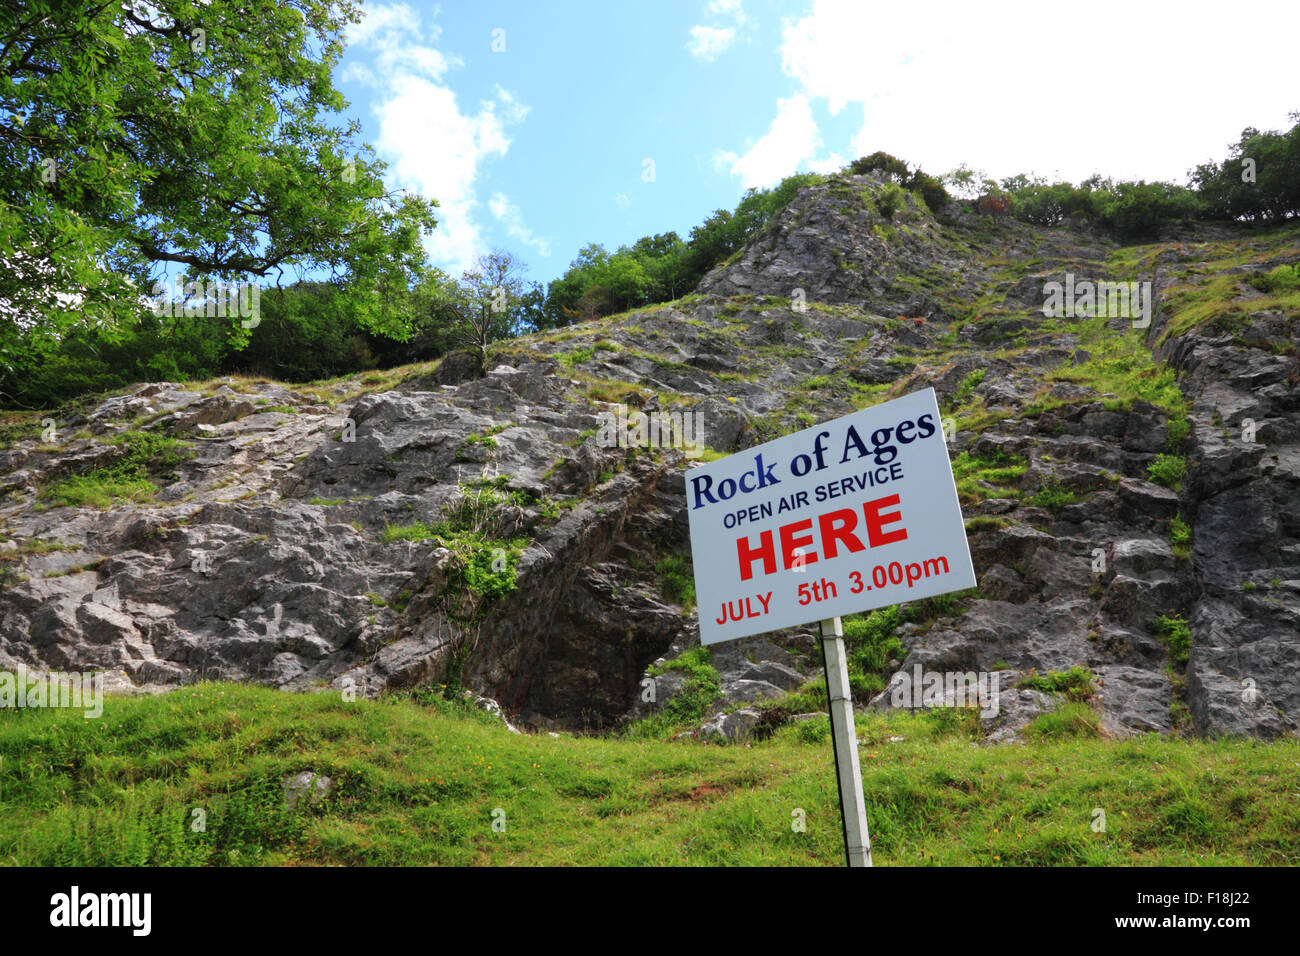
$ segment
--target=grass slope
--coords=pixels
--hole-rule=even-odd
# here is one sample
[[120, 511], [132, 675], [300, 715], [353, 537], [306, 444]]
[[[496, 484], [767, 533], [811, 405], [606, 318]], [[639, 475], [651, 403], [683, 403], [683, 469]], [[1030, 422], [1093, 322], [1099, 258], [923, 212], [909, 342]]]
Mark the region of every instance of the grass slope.
[[[335, 694], [297, 695], [233, 684], [203, 684], [156, 697], [108, 698], [103, 718], [87, 721], [79, 711], [9, 710], [0, 719], [0, 863], [33, 865], [230, 864], [835, 865], [843, 859], [829, 744], [824, 735], [795, 725], [752, 747], [629, 739], [510, 734], [491, 718], [434, 696], [347, 702]], [[1300, 742], [1191, 742], [1153, 737], [1123, 742], [1065, 736], [1006, 746], [973, 746], [965, 722], [939, 710], [930, 715], [860, 716], [864, 778], [876, 863], [961, 865], [1296, 864], [1300, 858]], [[324, 803], [289, 810], [283, 801], [282, 779], [308, 769], [334, 777], [337, 789]], [[1106, 830], [1093, 832], [1098, 807], [1106, 813]], [[799, 809], [806, 814], [806, 833], [791, 827]], [[492, 828], [496, 809], [504, 811], [504, 833]]]

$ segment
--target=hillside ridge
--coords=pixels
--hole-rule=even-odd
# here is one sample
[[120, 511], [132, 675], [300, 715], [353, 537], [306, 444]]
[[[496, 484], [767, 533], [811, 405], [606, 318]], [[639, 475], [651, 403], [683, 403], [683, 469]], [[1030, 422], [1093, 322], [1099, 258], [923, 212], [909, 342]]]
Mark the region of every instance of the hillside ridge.
[[[701, 655], [691, 601], [682, 473], [692, 460], [681, 447], [610, 447], [600, 436], [617, 410], [698, 413], [710, 454], [734, 452], [804, 426], [931, 385], [953, 427], [951, 452], [979, 583], [976, 593], [915, 604], [851, 630], [857, 692], [887, 708], [886, 681], [895, 670], [1002, 671], [1003, 707], [985, 732], [1004, 740], [1065, 699], [1038, 678], [1086, 670], [1086, 697], [1107, 733], [1294, 734], [1300, 715], [1300, 495], [1299, 229], [1190, 228], [1172, 240], [1127, 247], [1084, 229], [1048, 229], [981, 216], [959, 203], [935, 216], [915, 196], [889, 217], [878, 206], [881, 177], [843, 175], [803, 189], [753, 240], [681, 300], [498, 344], [483, 378], [460, 357], [300, 387], [235, 378], [196, 384], [158, 382], [15, 426], [0, 459], [0, 669], [101, 669], [122, 689], [158, 689], [215, 677], [301, 690], [351, 686], [365, 693], [429, 683], [473, 689], [531, 728], [696, 730], [739, 739], [818, 707], [816, 646], [807, 628], [735, 642]], [[1135, 329], [1133, 316], [1044, 316], [1048, 282], [1151, 282], [1150, 326]]]

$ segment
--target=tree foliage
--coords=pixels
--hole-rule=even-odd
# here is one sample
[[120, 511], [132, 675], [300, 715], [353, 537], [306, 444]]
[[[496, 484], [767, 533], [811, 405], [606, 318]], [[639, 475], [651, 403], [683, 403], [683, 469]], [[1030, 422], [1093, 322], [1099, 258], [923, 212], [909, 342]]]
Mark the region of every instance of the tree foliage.
[[1277, 222], [1300, 215], [1300, 111], [1291, 114], [1290, 119], [1296, 124], [1286, 134], [1273, 131], [1263, 132], [1249, 127], [1243, 131], [1237, 143], [1230, 146], [1229, 156], [1219, 163], [1211, 162], [1199, 165], [1190, 172], [1191, 179], [1205, 205], [1207, 215], [1213, 218]]
[[543, 322], [549, 327], [563, 326], [657, 302], [671, 301], [692, 290], [712, 268], [729, 257], [768, 225], [802, 188], [825, 180], [818, 174], [795, 174], [770, 189], [748, 189], [734, 211], [718, 209], [691, 230], [688, 240], [682, 240], [676, 231], [647, 236], [610, 254], [603, 245], [593, 243], [582, 248], [565, 273], [548, 285]]
[[0, 351], [0, 389], [67, 339], [93, 331], [110, 342], [140, 320], [141, 301], [164, 271], [185, 270], [190, 277], [261, 280], [293, 268], [318, 270], [350, 289], [340, 306], [358, 327], [401, 337], [409, 332], [408, 289], [425, 267], [421, 236], [434, 227], [433, 201], [385, 191], [382, 163], [354, 140], [358, 124], [338, 125], [333, 116], [347, 104], [332, 85], [331, 72], [342, 51], [342, 29], [360, 18], [353, 0], [242, 0], [237, 4], [176, 0], [88, 4], [62, 0], [29, 0], [6, 5], [0, 15], [0, 135], [8, 160], [0, 170]]

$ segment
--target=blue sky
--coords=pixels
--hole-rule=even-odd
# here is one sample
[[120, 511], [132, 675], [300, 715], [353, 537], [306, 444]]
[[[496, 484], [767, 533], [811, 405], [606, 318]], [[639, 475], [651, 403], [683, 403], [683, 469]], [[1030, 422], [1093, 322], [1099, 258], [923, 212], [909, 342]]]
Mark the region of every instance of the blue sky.
[[508, 248], [530, 265], [529, 277], [544, 282], [561, 274], [582, 245], [597, 240], [611, 249], [645, 235], [674, 229], [683, 237], [714, 208], [732, 208], [748, 185], [770, 185], [793, 171], [833, 169], [880, 148], [938, 174], [964, 162], [1000, 177], [1025, 170], [1078, 180], [1096, 172], [1122, 177], [1183, 180], [1189, 166], [1224, 153], [1243, 127], [1284, 128], [1300, 101], [1293, 74], [1296, 4], [1252, 6], [1250, 15], [1198, 15], [1196, 4], [1092, 3], [1087, 19], [1037, 3], [881, 3], [864, 0], [604, 0], [461, 0], [441, 4], [372, 2], [335, 74], [363, 136], [389, 165], [390, 186], [418, 190], [442, 203], [428, 249], [435, 263], [456, 272], [487, 248]]

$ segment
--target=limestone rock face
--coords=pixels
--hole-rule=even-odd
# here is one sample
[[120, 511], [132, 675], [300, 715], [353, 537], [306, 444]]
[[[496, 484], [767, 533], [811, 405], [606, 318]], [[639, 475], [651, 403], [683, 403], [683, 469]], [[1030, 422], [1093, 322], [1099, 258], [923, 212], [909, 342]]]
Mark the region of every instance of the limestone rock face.
[[[1018, 681], [1080, 665], [1095, 676], [1094, 706], [1105, 733], [1291, 734], [1300, 718], [1300, 317], [1273, 309], [1247, 315], [1233, 332], [1178, 326], [1168, 303], [1175, 284], [1211, 279], [1215, 244], [1158, 246], [1149, 258], [1156, 305], [1148, 329], [1115, 319], [1090, 325], [1043, 316], [1044, 284], [1067, 273], [1109, 279], [1116, 247], [1090, 234], [987, 221], [958, 208], [935, 217], [916, 201], [885, 219], [873, 199], [881, 180], [849, 176], [804, 189], [754, 240], [682, 300], [499, 345], [485, 370], [472, 355], [307, 388], [226, 380], [199, 386], [152, 382], [83, 411], [56, 413], [56, 434], [0, 447], [0, 669], [106, 670], [117, 685], [155, 691], [203, 678], [250, 680], [291, 690], [378, 691], [450, 682], [498, 705], [510, 723], [555, 729], [600, 729], [658, 712], [701, 687], [681, 670], [653, 668], [698, 645], [698, 613], [691, 605], [684, 472], [708, 447], [726, 454], [915, 389], [934, 387], [947, 417], [979, 589], [945, 605], [918, 607], [898, 633], [904, 651], [889, 669], [1005, 673]], [[820, 650], [810, 628], [723, 644], [710, 652], [717, 687], [701, 713], [702, 735], [735, 741], [770, 726], [771, 707], [821, 674]], [[66, 481], [119, 463], [137, 432], [171, 440], [176, 458], [149, 464], [155, 494], [98, 507], [58, 497]], [[992, 739], [1011, 738], [1061, 698], [1005, 682], [1006, 708], [990, 727]], [[1160, 364], [1124, 379], [1107, 364], [1118, 345], [1176, 371], [1175, 391], [1156, 394]], [[1165, 455], [1186, 461], [1181, 481], [1167, 476]], [[1186, 426], [1170, 413], [1172, 394], [1186, 402]]]

